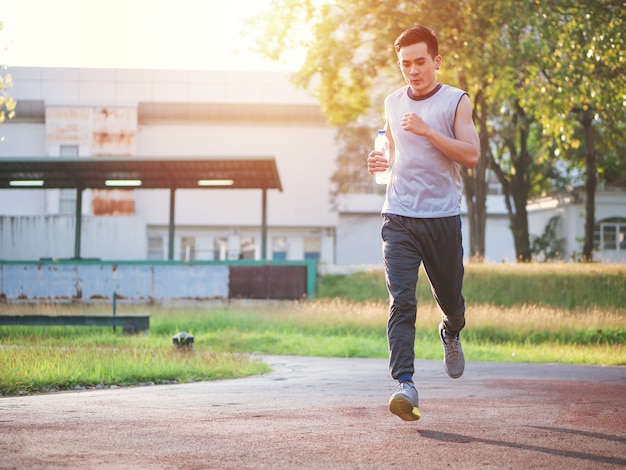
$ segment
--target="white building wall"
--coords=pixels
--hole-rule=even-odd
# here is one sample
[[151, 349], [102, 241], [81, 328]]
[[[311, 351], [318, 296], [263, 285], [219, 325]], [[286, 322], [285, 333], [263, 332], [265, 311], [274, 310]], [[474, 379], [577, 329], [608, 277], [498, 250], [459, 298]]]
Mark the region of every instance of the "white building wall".
[[[580, 257], [583, 248], [584, 230], [584, 224], [585, 210], [583, 205], [579, 203], [573, 203], [564, 206], [562, 221], [562, 227], [563, 231], [561, 236], [565, 238], [566, 250], [566, 260], [571, 261], [575, 261]], [[532, 218], [532, 213], [529, 217]]]
[[339, 224], [337, 228], [337, 264], [342, 265], [365, 264], [369, 265], [376, 264], [382, 264], [382, 247], [381, 232], [382, 218], [380, 214], [349, 213], [341, 215]]
[[81, 256], [85, 258], [97, 258], [105, 260], [139, 260], [146, 259], [147, 247], [146, 225], [143, 221], [135, 217], [124, 217], [110, 216], [106, 217], [91, 217], [83, 218], [82, 224], [81, 251]]
[[[75, 218], [71, 216], [42, 216], [22, 217], [0, 217], [0, 259], [9, 260], [36, 260], [42, 258], [51, 258], [58, 259], [74, 257], [74, 248]], [[147, 238], [145, 232], [145, 224], [132, 217], [84, 217], [82, 221], [81, 258], [91, 258], [125, 260], [145, 259], [147, 251]]]
[[[560, 217], [557, 233], [557, 238], [564, 238], [565, 248], [565, 261], [580, 261], [585, 233], [585, 204], [582, 198], [575, 200], [572, 196], [558, 198], [544, 198], [533, 201], [528, 205], [529, 232], [533, 235], [538, 236], [542, 235], [545, 227], [551, 217], [556, 216]], [[600, 190], [596, 193], [595, 202], [595, 218], [597, 222], [612, 218], [626, 218], [626, 192], [617, 190], [613, 191], [606, 191]], [[601, 262], [620, 263], [626, 262], [626, 250], [602, 250], [594, 253], [594, 260]]]
[[30, 190], [25, 190], [17, 189], [13, 190], [5, 189], [0, 189], [0, 216], [25, 216], [42, 215], [46, 213], [46, 191], [34, 189]]
[[[217, 156], [221, 157], [274, 156], [284, 191], [268, 191], [268, 225], [334, 227], [337, 223], [337, 214], [330, 206], [331, 177], [334, 171], [337, 149], [334, 141], [335, 130], [329, 126], [239, 125], [217, 125], [213, 123], [178, 125], [144, 125], [139, 129], [138, 156]], [[190, 223], [220, 225], [251, 223], [261, 224], [261, 190], [243, 190], [237, 191], [212, 189], [208, 190], [179, 190], [176, 195], [177, 223]], [[148, 223], [164, 223], [168, 213], [146, 208], [143, 196], [137, 195], [136, 204], [142, 207]], [[158, 199], [167, 203], [161, 208], [167, 208], [169, 195], [166, 190]]]
[[575, 206], [564, 205], [561, 200], [554, 198], [547, 198], [543, 200], [538, 200], [528, 207], [528, 220], [530, 241], [532, 245], [533, 237], [541, 237], [544, 233], [545, 229], [547, 225], [553, 217], [560, 217], [556, 229], [556, 239], [563, 239], [564, 246], [563, 259], [566, 260], [572, 257], [573, 245], [577, 236], [577, 232], [578, 228], [576, 224], [566, 228], [566, 217], [567, 209]]
[[[336, 234], [337, 254], [337, 264], [343, 265], [364, 264], [382, 264], [382, 245], [381, 234], [382, 218], [380, 212], [384, 197], [377, 194], [351, 194], [340, 198], [339, 203], [340, 216]], [[505, 262], [515, 262], [515, 249], [509, 221], [502, 196], [489, 194], [487, 202], [489, 214], [486, 224], [486, 246], [485, 261], [498, 263]], [[463, 201], [461, 219], [464, 255], [465, 262], [469, 261], [469, 222], [466, 215], [466, 206]]]
[[0, 157], [39, 157], [46, 154], [45, 139], [45, 124], [41, 123], [28, 123], [12, 124], [11, 121], [5, 121], [0, 128]]
[[[607, 219], [614, 218], [619, 218], [626, 219], [626, 192], [606, 191], [601, 189], [596, 194], [596, 211], [595, 216], [597, 221], [601, 222]], [[602, 250], [593, 258], [597, 261], [609, 263], [626, 263], [626, 250], [622, 248], [618, 250]], [[618, 239], [618, 244], [620, 243]]]
[[[359, 214], [341, 214], [337, 232], [337, 264], [343, 265], [364, 264], [382, 264], [382, 246], [381, 233], [382, 219], [380, 214], [371, 213], [367, 214], [361, 213]], [[486, 226], [486, 250], [485, 261], [494, 263], [515, 262], [515, 253], [513, 240], [509, 225], [508, 217], [489, 217]], [[462, 215], [462, 229], [464, 260], [469, 262], [469, 223], [466, 216]]]
[[294, 236], [290, 236], [287, 240], [287, 260], [293, 260], [302, 259], [304, 256], [304, 240], [302, 237]]
[[[41, 123], [27, 123], [13, 124], [8, 120], [0, 128], [0, 158], [31, 157], [46, 155], [45, 142], [45, 125]], [[9, 216], [18, 216], [45, 215], [47, 206], [46, 191], [40, 190], [0, 190], [0, 215]]]
[[[508, 216], [504, 215], [496, 215], [498, 216], [488, 217], [486, 224], [485, 237], [485, 262], [492, 263], [512, 263], [516, 262], [515, 247], [512, 233], [510, 227], [510, 222]], [[469, 235], [464, 236], [464, 248], [466, 260], [468, 258], [469, 248]], [[469, 229], [469, 222], [464, 219], [463, 224]]]

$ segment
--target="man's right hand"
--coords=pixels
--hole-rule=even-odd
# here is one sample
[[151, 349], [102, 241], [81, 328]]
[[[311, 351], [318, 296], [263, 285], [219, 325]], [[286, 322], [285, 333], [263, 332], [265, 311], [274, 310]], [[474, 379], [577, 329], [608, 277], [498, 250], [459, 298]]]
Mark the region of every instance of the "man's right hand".
[[378, 172], [383, 172], [389, 168], [389, 163], [385, 157], [383, 152], [374, 150], [373, 150], [368, 154], [367, 163], [367, 167], [369, 175], [373, 175]]

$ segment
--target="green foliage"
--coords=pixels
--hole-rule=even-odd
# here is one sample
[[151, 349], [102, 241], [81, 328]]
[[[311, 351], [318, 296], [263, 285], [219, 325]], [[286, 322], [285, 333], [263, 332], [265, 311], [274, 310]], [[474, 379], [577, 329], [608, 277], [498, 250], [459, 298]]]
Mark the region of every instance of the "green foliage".
[[[351, 124], [375, 128], [379, 123], [383, 95], [402, 83], [392, 44], [400, 32], [420, 21], [437, 32], [443, 57], [442, 81], [467, 89], [475, 106], [475, 121], [481, 138], [482, 160], [489, 163], [503, 186], [518, 257], [529, 262], [531, 253], [525, 204], [529, 198], [571, 182], [564, 182], [571, 168], [585, 171], [587, 178], [598, 176], [608, 182], [617, 180], [626, 175], [623, 156], [626, 149], [626, 126], [623, 119], [625, 105], [626, 69], [623, 2], [608, 0], [581, 1], [577, 0], [440, 0], [434, 9], [432, 2], [403, 0], [370, 2], [361, 0], [312, 1], [308, 0], [275, 0], [269, 13], [250, 21], [258, 35], [258, 52], [271, 58], [279, 58], [296, 46], [307, 51], [306, 63], [296, 74], [295, 82], [315, 95], [331, 124]], [[335, 179], [341, 192], [362, 178], [349, 168], [338, 170]], [[338, 163], [349, 163], [363, 157], [362, 151], [349, 142]], [[484, 186], [484, 178], [480, 171], [466, 171], [466, 188]], [[485, 208], [481, 194], [466, 191], [467, 200], [477, 199], [467, 206], [478, 213]], [[593, 220], [593, 207], [589, 201], [588, 218]], [[472, 250], [481, 244], [472, 240]], [[367, 136], [365, 145], [369, 145], [372, 136]], [[481, 222], [470, 217], [472, 225]]]
[[542, 54], [537, 57], [537, 64], [542, 73], [538, 77], [541, 81], [535, 91], [548, 106], [539, 109], [547, 130], [553, 134], [566, 150], [580, 146], [581, 142], [571, 136], [579, 120], [575, 115], [590, 109], [596, 116], [597, 124], [601, 126], [623, 121], [624, 101], [623, 94], [626, 82], [624, 21], [625, 13], [621, 2], [604, 1], [580, 2], [559, 0], [555, 2], [536, 2], [537, 12], [534, 25], [543, 40]]
[[[11, 119], [15, 117], [15, 108], [17, 103], [15, 99], [10, 96], [8, 90], [13, 84], [11, 75], [8, 72], [8, 67], [0, 61], [0, 124], [4, 122], [8, 119]], [[4, 25], [2, 21], [0, 21], [0, 31], [2, 30]]]

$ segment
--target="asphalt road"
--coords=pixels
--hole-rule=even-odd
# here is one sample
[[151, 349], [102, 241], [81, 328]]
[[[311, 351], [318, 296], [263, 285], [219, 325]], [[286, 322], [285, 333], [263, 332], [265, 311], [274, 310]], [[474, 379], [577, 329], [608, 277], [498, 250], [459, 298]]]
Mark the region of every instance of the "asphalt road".
[[626, 368], [529, 364], [468, 363], [464, 377], [455, 381], [446, 376], [440, 361], [416, 361], [416, 382], [420, 395], [421, 421], [404, 422], [388, 412], [387, 400], [396, 387], [388, 375], [387, 360], [263, 356], [274, 369], [270, 374], [235, 380], [0, 398], [0, 469], [264, 469], [384, 469], [389, 468], [526, 469], [533, 468], [602, 469], [626, 467]]

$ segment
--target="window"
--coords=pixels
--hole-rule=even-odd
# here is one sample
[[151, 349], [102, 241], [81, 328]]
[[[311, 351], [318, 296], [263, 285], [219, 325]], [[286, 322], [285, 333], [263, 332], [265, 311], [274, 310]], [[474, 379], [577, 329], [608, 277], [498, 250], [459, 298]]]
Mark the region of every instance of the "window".
[[255, 260], [255, 245], [253, 237], [242, 237], [240, 244], [240, 252], [239, 259]]
[[213, 259], [216, 260], [223, 261], [227, 259], [227, 254], [228, 242], [226, 237], [215, 237], [213, 240], [213, 250], [214, 254]]
[[77, 189], [60, 189], [59, 198], [59, 214], [69, 214], [74, 215], [76, 211], [77, 193]]
[[620, 217], [615, 217], [613, 218], [605, 219], [596, 224], [594, 232], [594, 247], [598, 250], [626, 250], [626, 218]]
[[319, 260], [321, 253], [321, 239], [318, 237], [305, 237], [304, 242], [304, 260]]
[[286, 237], [274, 237], [272, 241], [272, 260], [287, 260], [287, 241]]
[[163, 251], [163, 237], [159, 236], [148, 236], [148, 260], [164, 260]]
[[79, 156], [79, 149], [78, 145], [60, 145], [59, 152], [59, 156], [62, 157], [67, 158], [67, 157], [71, 158], [75, 158]]
[[181, 237], [181, 254], [180, 259], [186, 261], [191, 261], [195, 260], [195, 237]]

